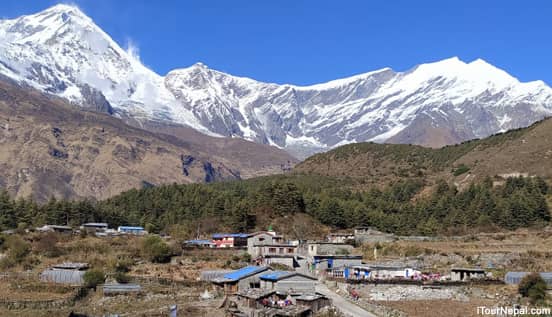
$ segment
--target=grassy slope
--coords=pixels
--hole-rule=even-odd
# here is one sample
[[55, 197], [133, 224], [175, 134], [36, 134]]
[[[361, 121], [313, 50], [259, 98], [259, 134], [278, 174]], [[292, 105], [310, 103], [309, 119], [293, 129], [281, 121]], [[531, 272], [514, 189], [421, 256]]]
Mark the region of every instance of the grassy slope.
[[[396, 180], [402, 177], [411, 177], [429, 180], [439, 177], [459, 181], [467, 178], [472, 179], [509, 173], [525, 173], [551, 177], [552, 162], [547, 159], [552, 151], [552, 120], [548, 119], [534, 124], [529, 127], [510, 131], [479, 140], [473, 140], [436, 149], [414, 145], [363, 143], [345, 145], [328, 152], [315, 155], [297, 165], [295, 171], [301, 173], [314, 174], [337, 177], [346, 177], [370, 183], [381, 184]], [[458, 175], [454, 175], [453, 171], [463, 164], [469, 168], [469, 172]]]

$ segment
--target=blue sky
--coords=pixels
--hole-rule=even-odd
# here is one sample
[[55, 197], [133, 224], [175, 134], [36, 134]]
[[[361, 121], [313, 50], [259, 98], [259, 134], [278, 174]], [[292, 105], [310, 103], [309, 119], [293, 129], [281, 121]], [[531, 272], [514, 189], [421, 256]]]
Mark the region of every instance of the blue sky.
[[[132, 43], [138, 47], [141, 60], [162, 76], [171, 69], [188, 66], [200, 61], [215, 69], [268, 82], [303, 84], [311, 84], [387, 67], [402, 71], [420, 63], [456, 56], [465, 61], [482, 58], [524, 81], [541, 79], [552, 85], [552, 2], [545, 0], [528, 2], [503, 0], [427, 1], [301, 1], [297, 0], [247, 1], [238, 0], [202, 1], [77, 0], [69, 2], [77, 5], [122, 46]], [[0, 12], [2, 19], [36, 12], [60, 2], [44, 0], [3, 0]]]

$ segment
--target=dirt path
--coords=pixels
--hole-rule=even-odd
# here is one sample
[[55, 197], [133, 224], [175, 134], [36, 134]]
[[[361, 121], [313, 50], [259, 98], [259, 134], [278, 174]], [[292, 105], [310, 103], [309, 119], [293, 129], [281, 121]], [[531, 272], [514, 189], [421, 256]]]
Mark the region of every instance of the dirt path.
[[323, 282], [319, 282], [316, 287], [316, 291], [323, 294], [332, 299], [333, 305], [337, 308], [342, 312], [348, 317], [377, 317], [377, 316], [367, 311], [337, 294], [330, 290]]

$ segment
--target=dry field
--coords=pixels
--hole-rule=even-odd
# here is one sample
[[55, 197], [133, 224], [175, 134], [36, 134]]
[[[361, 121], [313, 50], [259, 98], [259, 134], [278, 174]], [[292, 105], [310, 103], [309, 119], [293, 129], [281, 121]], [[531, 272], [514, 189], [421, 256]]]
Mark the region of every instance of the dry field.
[[[516, 231], [473, 235], [458, 237], [441, 238], [435, 241], [412, 241], [400, 240], [388, 243], [370, 244], [357, 248], [356, 252], [364, 255], [364, 260], [369, 262], [376, 261], [380, 262], [416, 260], [428, 270], [446, 272], [453, 266], [486, 267], [490, 264], [501, 274], [507, 271], [552, 271], [552, 229], [548, 227], [540, 230], [534, 229], [520, 229]], [[378, 258], [374, 260], [374, 247], [378, 247]]]

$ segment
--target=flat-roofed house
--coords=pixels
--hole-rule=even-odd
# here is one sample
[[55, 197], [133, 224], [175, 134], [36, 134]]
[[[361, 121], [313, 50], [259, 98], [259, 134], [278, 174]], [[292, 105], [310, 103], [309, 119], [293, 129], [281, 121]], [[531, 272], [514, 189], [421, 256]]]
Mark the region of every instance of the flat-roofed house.
[[312, 242], [307, 242], [307, 254], [312, 257], [318, 255], [347, 255], [353, 252], [353, 246], [348, 244], [342, 243], [338, 243], [322, 241], [316, 241]]
[[468, 281], [474, 279], [484, 279], [486, 276], [485, 270], [480, 268], [452, 268], [451, 271], [451, 280], [454, 281]]
[[143, 235], [147, 234], [147, 232], [143, 227], [139, 226], [119, 226], [117, 230], [119, 233], [135, 235]]
[[283, 236], [279, 235], [273, 231], [261, 231], [249, 235], [247, 238], [247, 244], [248, 252], [252, 257], [256, 257], [261, 255], [260, 253], [259, 246], [268, 245], [280, 245], [284, 244], [284, 240]]
[[330, 233], [327, 237], [328, 242], [336, 243], [351, 244], [355, 242], [355, 236], [353, 232], [333, 232], [335, 233]]
[[206, 248], [212, 248], [216, 247], [216, 245], [212, 240], [198, 239], [194, 239], [190, 240], [185, 240], [183, 246], [186, 247], [191, 248], [195, 247]]
[[81, 225], [80, 229], [84, 231], [92, 233], [97, 232], [103, 232], [107, 230], [108, 228], [108, 224], [106, 223], [86, 223]]
[[411, 267], [407, 266], [394, 266], [372, 265], [356, 265], [348, 267], [343, 270], [343, 276], [347, 279], [412, 279], [421, 276], [421, 271]]
[[73, 232], [73, 230], [71, 226], [59, 225], [45, 225], [43, 226], [35, 229], [39, 232], [51, 232], [66, 233], [68, 234]]

